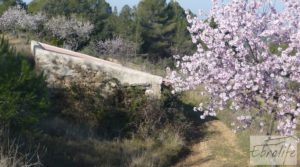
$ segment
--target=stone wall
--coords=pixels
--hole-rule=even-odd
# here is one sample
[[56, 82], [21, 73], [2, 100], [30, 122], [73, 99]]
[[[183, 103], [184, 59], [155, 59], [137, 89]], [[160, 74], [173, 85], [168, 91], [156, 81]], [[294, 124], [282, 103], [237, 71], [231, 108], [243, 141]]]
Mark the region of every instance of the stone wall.
[[47, 77], [47, 81], [50, 85], [55, 87], [69, 84], [75, 82], [79, 82], [85, 84], [92, 84], [99, 85], [105, 80], [114, 78], [118, 80], [122, 85], [135, 86], [142, 86], [146, 87], [146, 93], [160, 98], [161, 89], [161, 85], [163, 80], [162, 77], [136, 70], [125, 67], [119, 64], [107, 61], [83, 54], [56, 47], [35, 41], [31, 41], [31, 51], [34, 56], [37, 68], [41, 69]]

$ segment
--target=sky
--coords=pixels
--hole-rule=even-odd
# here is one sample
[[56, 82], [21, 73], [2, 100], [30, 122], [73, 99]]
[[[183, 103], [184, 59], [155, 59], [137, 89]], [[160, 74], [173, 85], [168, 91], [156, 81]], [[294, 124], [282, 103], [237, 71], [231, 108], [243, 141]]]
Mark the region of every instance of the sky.
[[[177, 2], [179, 2], [184, 9], [190, 9], [192, 12], [197, 14], [199, 10], [200, 9], [206, 11], [208, 11], [210, 8], [211, 4], [211, 0], [177, 0]], [[131, 6], [137, 5], [140, 0], [106, 0], [112, 7], [112, 9], [115, 5], [119, 11], [121, 10], [123, 6], [127, 4]], [[22, 0], [24, 1], [27, 3], [28, 3], [32, 0]]]

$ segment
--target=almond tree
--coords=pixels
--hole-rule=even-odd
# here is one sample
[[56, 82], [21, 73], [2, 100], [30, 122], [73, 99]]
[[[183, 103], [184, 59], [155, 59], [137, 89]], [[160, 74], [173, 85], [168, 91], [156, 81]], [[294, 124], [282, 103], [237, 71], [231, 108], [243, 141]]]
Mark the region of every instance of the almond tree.
[[36, 31], [34, 32], [41, 30], [41, 29], [45, 23], [46, 21], [46, 17], [45, 15], [41, 13], [38, 13], [34, 15], [28, 14], [24, 15], [22, 19], [19, 20], [19, 24], [22, 29], [29, 31]]
[[80, 43], [85, 42], [89, 39], [94, 27], [89, 21], [82, 21], [73, 16], [69, 19], [64, 16], [59, 16], [51, 18], [45, 25], [45, 30], [46, 29], [50, 31], [54, 37], [56, 37], [62, 40], [64, 40], [64, 47], [69, 49], [76, 50], [77, 50], [80, 44]]
[[256, 123], [262, 127], [266, 125], [269, 127], [267, 131], [269, 135], [275, 131], [282, 135], [293, 135], [296, 128], [297, 119], [300, 112], [300, 97], [299, 93], [300, 77], [300, 6], [299, 0], [281, 0], [284, 5], [284, 10], [277, 11], [271, 0], [251, 0], [247, 1], [233, 0], [225, 4], [221, 4], [218, 0], [212, 0], [213, 6], [208, 15], [203, 14], [200, 19], [192, 16], [187, 12], [187, 18], [190, 25], [189, 29], [193, 43], [197, 45], [197, 51], [193, 55], [181, 57], [175, 56], [179, 70], [175, 71], [169, 71], [168, 77], [174, 88], [174, 92], [179, 92], [196, 88], [200, 85], [204, 85], [206, 90], [204, 94], [210, 97], [210, 101], [199, 105], [195, 110], [202, 112], [201, 118], [204, 119], [208, 116], [216, 116], [217, 111], [221, 111], [228, 105], [233, 112], [238, 115], [235, 125], [237, 130], [244, 129]]
[[106, 40], [104, 41], [96, 41], [94, 45], [96, 46], [93, 48], [96, 52], [96, 53], [100, 55], [122, 57], [129, 57], [134, 55], [135, 49], [135, 44], [132, 42], [124, 39], [120, 37], [114, 37], [116, 38]]
[[19, 29], [22, 30], [33, 31], [37, 31], [41, 25], [43, 25], [44, 22], [46, 18], [43, 14], [39, 13], [35, 15], [28, 14], [25, 9], [22, 8], [18, 6], [14, 7], [12, 7], [5, 11], [0, 18], [0, 30], [5, 31], [14, 31], [14, 32]]
[[15, 31], [17, 27], [18, 26], [20, 21], [25, 14], [26, 16], [26, 11], [18, 7], [13, 7], [4, 12], [0, 18], [0, 22], [1, 30], [4, 31], [11, 31], [9, 30]]

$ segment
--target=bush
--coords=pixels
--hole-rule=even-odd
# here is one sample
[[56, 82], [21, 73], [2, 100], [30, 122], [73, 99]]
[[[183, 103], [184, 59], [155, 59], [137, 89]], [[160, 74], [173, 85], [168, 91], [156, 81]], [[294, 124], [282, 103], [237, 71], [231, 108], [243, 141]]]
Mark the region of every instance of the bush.
[[91, 84], [85, 85], [74, 83], [69, 88], [57, 89], [52, 90], [53, 108], [52, 115], [47, 120], [42, 122], [40, 127], [44, 133], [38, 141], [47, 146], [47, 154], [43, 159], [44, 163], [49, 166], [126, 166], [130, 167], [134, 166], [139, 167], [156, 166], [160, 167], [165, 166], [171, 166], [177, 157], [185, 147], [185, 138], [190, 125], [184, 113], [179, 106], [177, 97], [172, 96], [168, 89], [164, 91], [162, 99], [154, 99], [145, 96], [145, 87], [121, 86], [117, 80], [111, 79], [104, 82], [96, 87]]
[[103, 137], [121, 137], [135, 135], [144, 138], [157, 135], [162, 130], [168, 128], [175, 129], [175, 132], [184, 134], [187, 130], [190, 124], [180, 107], [176, 105], [178, 101], [174, 100], [172, 95], [165, 93], [164, 94], [162, 99], [153, 99], [145, 95], [145, 88], [137, 86], [135, 87], [121, 86], [117, 80], [114, 79], [105, 81], [97, 87], [90, 85], [83, 85], [74, 83], [68, 88], [53, 90], [52, 96], [54, 106], [57, 106], [52, 113], [58, 112], [57, 114], [62, 118], [67, 120], [71, 123], [87, 126], [94, 130], [98, 134]]
[[56, 90], [52, 90], [52, 96], [54, 107], [52, 113], [57, 113], [61, 117], [72, 123], [77, 124], [85, 125], [100, 132], [101, 136], [112, 137], [116, 137], [124, 134], [128, 125], [132, 118], [132, 113], [135, 113], [145, 101], [144, 93], [138, 88], [130, 88], [122, 87], [116, 79], [112, 79], [104, 81], [97, 87], [90, 85], [84, 85], [76, 83], [71, 84], [71, 86], [66, 88]]
[[0, 126], [18, 129], [22, 129], [34, 124], [42, 117], [48, 106], [48, 100], [47, 89], [44, 76], [42, 74], [38, 75], [34, 72], [27, 59], [21, 56], [17, 55], [13, 48], [9, 45], [7, 41], [2, 38], [0, 42], [0, 109]]

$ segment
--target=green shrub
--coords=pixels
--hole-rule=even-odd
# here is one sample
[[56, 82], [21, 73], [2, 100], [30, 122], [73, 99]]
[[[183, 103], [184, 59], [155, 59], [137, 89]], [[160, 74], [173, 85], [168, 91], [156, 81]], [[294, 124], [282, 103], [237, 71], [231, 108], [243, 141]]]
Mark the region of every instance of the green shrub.
[[[161, 99], [153, 99], [145, 96], [145, 88], [137, 86], [123, 86], [119, 84], [117, 80], [111, 79], [113, 80], [104, 81], [100, 86], [82, 85], [74, 83], [71, 87], [51, 91], [53, 92], [54, 106], [57, 106], [52, 113], [57, 113], [62, 118], [67, 120], [72, 124], [79, 124], [83, 126], [87, 126], [96, 131], [97, 134], [103, 137], [122, 137], [134, 135], [144, 138], [156, 136], [167, 127], [176, 130], [175, 132], [181, 133], [184, 135], [190, 124], [180, 106], [176, 103], [179, 103], [177, 97], [172, 96], [169, 90], [163, 91], [165, 92]], [[109, 85], [114, 85], [114, 87], [110, 87]]]
[[124, 135], [133, 119], [133, 113], [136, 113], [145, 102], [146, 98], [139, 88], [122, 87], [116, 79], [110, 79], [112, 80], [103, 81], [100, 86], [97, 87], [89, 85], [82, 85], [74, 82], [70, 87], [54, 90], [52, 90], [53, 108], [53, 113], [74, 124], [80, 124], [91, 128], [98, 131], [101, 136], [112, 137], [116, 137], [122, 135]]
[[0, 126], [3, 126], [11, 128], [16, 128], [20, 129], [25, 128], [37, 122], [47, 109], [48, 105], [48, 100], [47, 89], [44, 76], [42, 74], [38, 75], [34, 72], [27, 59], [17, 54], [7, 41], [2, 38], [0, 42]]
[[53, 37], [50, 39], [50, 44], [56, 46], [60, 47], [63, 46], [63, 41], [57, 38]]
[[181, 152], [185, 147], [186, 134], [189, 129], [190, 124], [179, 104], [177, 97], [172, 95], [169, 90], [165, 89], [161, 99], [155, 99], [145, 96], [145, 88], [138, 86], [121, 86], [116, 79], [104, 81], [102, 84], [95, 86], [75, 83], [69, 87], [58, 89], [53, 89], [51, 95], [53, 102], [52, 111], [47, 120], [41, 122], [40, 127], [44, 133], [37, 142], [47, 147], [47, 153], [43, 159], [44, 165], [49, 166], [117, 166], [140, 167], [155, 166], [160, 167], [172, 165]]

